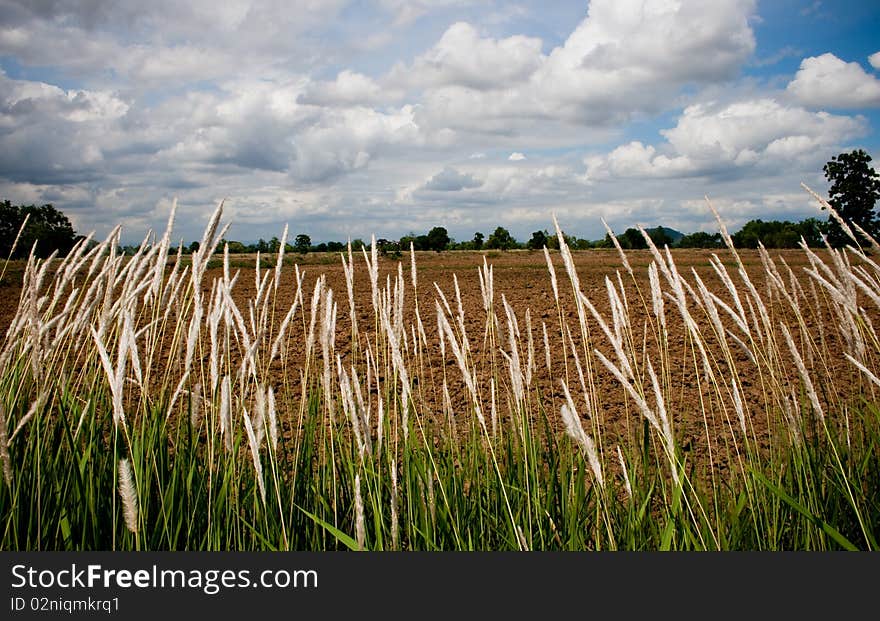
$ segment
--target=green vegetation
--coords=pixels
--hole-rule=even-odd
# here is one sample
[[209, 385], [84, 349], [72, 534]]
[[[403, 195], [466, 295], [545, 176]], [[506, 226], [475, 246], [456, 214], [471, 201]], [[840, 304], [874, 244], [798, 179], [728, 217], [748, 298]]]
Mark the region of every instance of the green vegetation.
[[[870, 165], [872, 158], [865, 151], [858, 149], [848, 153], [842, 153], [832, 158], [823, 168], [826, 178], [831, 184], [828, 201], [843, 222], [856, 229], [855, 234], [863, 245], [868, 243], [868, 237], [880, 238], [880, 218], [874, 210], [876, 202], [880, 197], [880, 177]], [[851, 242], [850, 237], [835, 217], [830, 215], [828, 221], [828, 239], [836, 248]]]
[[[567, 550], [876, 550], [880, 512], [879, 337], [870, 318], [880, 303], [880, 267], [858, 248], [804, 253], [812, 266], [807, 287], [763, 250], [758, 280], [747, 272], [729, 235], [721, 234], [735, 270], [712, 258], [713, 281], [686, 273], [652, 244], [648, 279], [634, 273], [622, 252], [620, 279], [606, 281], [608, 314], [583, 291], [565, 235], [556, 229], [560, 252], [548, 267], [557, 313], [541, 323], [496, 290], [489, 262], [480, 267], [480, 303], [463, 306], [460, 291], [438, 292], [434, 308], [419, 308], [416, 263], [406, 279], [401, 269], [379, 279], [378, 242], [364, 257], [364, 274], [342, 255], [348, 295], [337, 295], [319, 276], [310, 295], [297, 269], [295, 297], [285, 306], [277, 296], [286, 245], [279, 242], [275, 268], [257, 272], [255, 293], [241, 300], [226, 251], [224, 275], [207, 282], [206, 264], [223, 237], [218, 209], [185, 270], [180, 257], [169, 270], [170, 232], [123, 261], [115, 235], [93, 248], [80, 241], [62, 262], [28, 261], [20, 306], [0, 352], [0, 546], [6, 550], [182, 549]], [[677, 428], [685, 406], [698, 424], [696, 433]], [[370, 282], [370, 296], [360, 299], [352, 294], [355, 277]], [[612, 410], [627, 422], [617, 434], [608, 432]], [[463, 308], [483, 326], [470, 333]], [[357, 309], [372, 310], [365, 322]]]
[[42, 206], [30, 205], [13, 205], [8, 199], [0, 202], [0, 257], [19, 258], [27, 257], [32, 249], [37, 257], [44, 258], [55, 252], [64, 257], [79, 239], [67, 217], [48, 203]]

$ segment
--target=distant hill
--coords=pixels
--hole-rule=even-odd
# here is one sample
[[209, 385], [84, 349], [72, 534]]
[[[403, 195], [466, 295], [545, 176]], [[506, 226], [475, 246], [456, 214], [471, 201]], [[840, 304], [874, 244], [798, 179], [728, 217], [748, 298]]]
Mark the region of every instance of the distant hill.
[[661, 226], [650, 228], [645, 229], [648, 234], [652, 234], [656, 231], [664, 232], [663, 233], [672, 240], [672, 244], [676, 244], [684, 235], [684, 234], [674, 229]]

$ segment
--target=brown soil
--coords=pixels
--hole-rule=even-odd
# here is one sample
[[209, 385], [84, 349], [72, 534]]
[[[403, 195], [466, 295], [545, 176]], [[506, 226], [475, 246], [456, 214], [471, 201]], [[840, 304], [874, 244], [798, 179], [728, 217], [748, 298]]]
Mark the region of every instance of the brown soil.
[[[599, 438], [606, 463], [614, 462], [615, 445], [633, 446], [642, 435], [643, 419], [614, 377], [593, 356], [585, 357], [572, 289], [559, 253], [552, 253], [562, 302], [558, 311], [543, 253], [530, 251], [482, 252], [417, 253], [418, 305], [429, 343], [421, 367], [413, 356], [416, 398], [421, 402], [419, 413], [445, 422], [441, 378], [446, 374], [454, 412], [468, 412], [469, 396], [449, 349], [441, 362], [435, 305], [438, 285], [456, 314], [454, 274], [459, 281], [467, 333], [480, 373], [483, 404], [488, 404], [489, 378], [494, 375], [498, 382], [498, 412], [508, 412], [509, 377], [502, 356], [493, 354], [485, 336], [486, 320], [477, 272], [485, 257], [494, 270], [495, 313], [502, 326], [497, 345], [509, 352], [503, 296], [514, 309], [523, 341], [523, 364], [526, 357], [526, 310], [530, 313], [534, 341], [535, 373], [531, 390], [530, 415], [535, 421], [544, 414], [556, 421], [563, 398], [560, 380], [566, 377], [586, 427]], [[674, 389], [667, 404], [679, 443], [697, 464], [724, 469], [728, 463], [724, 455], [734, 440], [729, 427], [737, 427], [731, 403], [704, 401], [707, 381], [675, 307], [667, 300], [670, 368], [665, 369]], [[626, 292], [636, 350], [644, 347], [658, 373], [662, 373], [652, 327], [651, 298], [647, 267], [653, 259], [648, 250], [627, 252], [635, 279], [624, 271], [617, 251], [595, 250], [574, 253], [582, 290], [610, 323], [611, 315], [605, 280], [607, 276], [617, 283], [619, 273]], [[350, 360], [351, 326], [343, 269], [337, 255], [311, 255], [294, 258], [305, 271], [303, 297], [308, 308], [316, 278], [324, 273], [338, 303], [336, 344], [344, 362]], [[774, 409], [755, 366], [742, 351], [735, 351], [736, 375], [746, 394], [751, 426], [759, 444], [767, 448], [770, 442], [768, 412]], [[275, 361], [272, 376], [277, 393], [300, 399], [299, 368], [303, 359], [305, 327], [298, 316], [292, 335], [287, 361]], [[798, 344], [805, 335], [824, 342], [825, 351], [838, 352], [837, 331], [827, 328], [834, 319], [814, 306], [805, 310], [806, 331], [800, 330], [781, 304], [773, 306], [773, 321], [787, 323]], [[593, 367], [594, 387], [599, 409], [588, 419], [573, 358], [561, 344], [560, 319], [571, 330], [575, 345]], [[693, 284], [692, 269], [724, 300], [731, 303], [709, 263], [711, 250], [678, 250], [673, 253], [677, 268]], [[362, 338], [375, 342], [369, 279], [362, 256], [355, 255], [355, 292], [357, 319]], [[830, 379], [821, 397], [827, 402], [838, 401], [844, 388], [833, 379], [854, 377], [842, 355], [831, 359], [808, 359], [808, 366], [820, 377]], [[0, 327], [4, 335], [18, 303], [22, 268], [13, 263], [0, 285]], [[406, 285], [407, 333], [415, 322], [408, 255], [399, 259], [380, 257], [380, 287], [396, 276], [401, 262]], [[804, 304], [811, 294], [803, 268], [809, 264], [803, 251], [799, 251], [771, 251], [786, 282], [789, 276], [781, 259], [789, 266], [807, 292]], [[745, 265], [761, 295], [767, 295], [767, 279], [757, 251], [740, 251]], [[236, 290], [237, 300], [244, 313], [256, 290], [252, 267], [242, 267]], [[281, 317], [293, 300], [296, 282], [293, 268], [285, 268], [276, 306]], [[613, 353], [594, 318], [588, 317], [589, 345], [614, 360]], [[551, 344], [551, 371], [546, 366], [542, 324], [546, 324]], [[739, 287], [734, 260], [727, 251], [717, 251]], [[705, 314], [691, 302], [690, 307], [707, 335], [712, 333]], [[731, 371], [720, 366], [714, 369], [720, 381], [730, 384]], [[222, 277], [222, 269], [212, 268], [206, 273], [207, 293], [214, 278]], [[236, 263], [253, 265], [253, 257], [236, 257]], [[647, 357], [641, 357], [639, 373], [645, 377]], [[788, 364], [791, 382], [798, 380], [796, 370]], [[498, 365], [493, 374], [492, 359]]]

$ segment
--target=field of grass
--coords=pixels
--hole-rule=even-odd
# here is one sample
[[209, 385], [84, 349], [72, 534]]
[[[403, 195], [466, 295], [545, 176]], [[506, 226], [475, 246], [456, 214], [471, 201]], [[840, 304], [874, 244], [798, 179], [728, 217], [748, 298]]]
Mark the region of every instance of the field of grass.
[[512, 290], [497, 290], [494, 256], [423, 269], [413, 252], [397, 263], [368, 252], [342, 254], [335, 266], [293, 263], [281, 254], [265, 262], [223, 254], [222, 206], [211, 220], [191, 261], [170, 248], [173, 215], [161, 240], [145, 242], [134, 257], [117, 256], [118, 230], [93, 248], [82, 244], [65, 258], [5, 267], [2, 279], [20, 279], [20, 295], [0, 352], [0, 546], [6, 550], [358, 550], [876, 550], [880, 515], [880, 341], [875, 326], [880, 308], [880, 249], [799, 250], [798, 259], [737, 251], [720, 223], [728, 247], [723, 253], [703, 255], [690, 271], [678, 268], [684, 255], [662, 249], [611, 255], [616, 265], [589, 281], [570, 249], [538, 255]]

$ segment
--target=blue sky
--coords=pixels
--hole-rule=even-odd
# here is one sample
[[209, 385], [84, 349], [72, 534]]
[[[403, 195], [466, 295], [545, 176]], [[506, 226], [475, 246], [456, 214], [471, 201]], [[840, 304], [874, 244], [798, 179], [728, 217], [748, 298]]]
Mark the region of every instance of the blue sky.
[[797, 220], [822, 214], [799, 184], [826, 191], [822, 166], [832, 156], [858, 147], [880, 157], [880, 4], [860, 1], [646, 0], [594, 0], [590, 2], [504, 2], [488, 0], [320, 0], [132, 1], [44, 2], [0, 0], [0, 197], [18, 203], [52, 203], [69, 216], [78, 232], [104, 235], [121, 222], [125, 242], [140, 241], [148, 230], [163, 231], [173, 198], [178, 198], [176, 237], [196, 240], [217, 202], [224, 199], [231, 238], [248, 241], [280, 235], [284, 225], [317, 241], [399, 236], [443, 225], [459, 241], [502, 225], [523, 241], [535, 230], [551, 228], [554, 213], [567, 232], [591, 239], [603, 236], [602, 217], [618, 232], [632, 225], [664, 225], [686, 232], [716, 228], [705, 201], [707, 195], [732, 229], [753, 218]]

